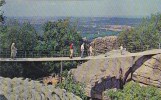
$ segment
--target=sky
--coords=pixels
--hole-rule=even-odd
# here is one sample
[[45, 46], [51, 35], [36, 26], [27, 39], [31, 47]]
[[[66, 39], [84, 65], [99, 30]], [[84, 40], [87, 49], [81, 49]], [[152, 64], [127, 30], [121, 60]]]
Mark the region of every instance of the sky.
[[161, 13], [161, 0], [6, 0], [6, 4], [1, 8], [4, 12], [4, 15], [8, 17], [11, 16], [20, 17], [39, 16], [43, 17], [52, 16], [67, 16], [72, 17], [70, 16], [77, 17], [145, 17], [151, 15], [153, 12], [153, 14], [157, 13]]

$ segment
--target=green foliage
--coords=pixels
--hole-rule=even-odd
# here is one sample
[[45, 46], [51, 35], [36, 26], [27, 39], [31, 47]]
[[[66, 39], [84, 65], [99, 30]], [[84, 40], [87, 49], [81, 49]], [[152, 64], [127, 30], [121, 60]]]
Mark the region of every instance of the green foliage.
[[11, 77], [12, 78], [14, 77], [18, 77], [22, 76], [23, 73], [23, 69], [21, 64], [19, 63], [15, 63], [9, 62], [11, 63], [1, 63], [0, 66], [1, 64], [0, 69], [0, 76], [7, 77]]
[[[16, 20], [12, 20], [6, 25], [1, 25], [0, 28], [0, 51], [2, 54], [6, 52], [6, 48], [8, 50], [10, 50], [10, 45], [11, 47], [12, 42], [15, 42], [17, 50], [32, 50], [36, 47], [37, 43], [37, 34], [33, 26], [29, 23], [23, 23], [21, 26]], [[32, 67], [29, 65], [28, 64], [26, 68], [24, 63], [11, 63], [7, 62], [9, 63], [1, 63], [0, 66], [0, 76], [13, 77], [22, 77], [22, 76], [26, 77], [28, 74], [28, 77], [33, 77], [32, 75], [38, 75], [34, 77], [36, 77], [37, 77], [43, 74], [39, 74], [32, 74], [35, 73], [35, 69], [33, 69], [39, 66]], [[23, 54], [25, 52], [19, 52], [18, 51], [18, 56], [21, 53]], [[10, 57], [10, 52], [8, 52], [8, 57]], [[27, 67], [30, 67], [27, 71], [26, 71]], [[41, 71], [37, 71], [37, 73], [39, 72]], [[40, 72], [42, 73], [42, 71]]]
[[21, 28], [20, 31], [18, 38], [19, 41], [21, 42], [17, 42], [20, 44], [17, 44], [21, 46], [21, 48], [19, 49], [26, 50], [32, 50], [36, 47], [37, 43], [37, 33], [34, 28], [30, 23], [24, 23]]
[[[38, 46], [37, 44], [36, 49], [41, 50], [47, 50], [50, 52], [46, 52], [50, 55], [56, 56], [57, 55], [61, 55], [63, 52], [67, 54], [64, 56], [69, 56], [69, 46], [72, 41], [74, 44], [74, 49], [75, 51], [79, 51], [80, 45], [82, 40], [81, 36], [77, 32], [76, 22], [72, 23], [70, 21], [68, 17], [67, 19], [55, 21], [56, 22], [48, 22], [44, 24], [43, 29], [44, 33], [38, 41]], [[43, 63], [42, 67], [43, 66], [47, 66], [43, 68], [47, 73], [59, 73], [60, 71], [60, 62], [55, 62], [53, 63]], [[74, 60], [73, 62], [63, 62], [63, 68], [68, 69], [70, 69], [77, 66], [77, 64]]]
[[[66, 48], [68, 49], [67, 52], [69, 52], [69, 48], [69, 44], [67, 44], [67, 41], [72, 42], [70, 41], [74, 42], [75, 46], [80, 47], [78, 46], [81, 46], [76, 44], [80, 44], [81, 38], [77, 32], [75, 26], [71, 26], [69, 23], [69, 20], [61, 20], [54, 22], [49, 22], [44, 25], [44, 34], [42, 37], [37, 35], [37, 33], [34, 28], [30, 23], [26, 22], [21, 25], [15, 20], [11, 20], [6, 24], [8, 25], [1, 25], [0, 30], [0, 49], [1, 53], [5, 53], [6, 48], [7, 49], [10, 50], [10, 46], [12, 42], [15, 42], [16, 44], [16, 48], [19, 50], [56, 50], [60, 51], [57, 53], [58, 55]], [[60, 71], [60, 62], [50, 62], [38, 63], [34, 62], [36, 63], [31, 63], [25, 64], [27, 63], [22, 63], [21, 65], [9, 64], [8, 65], [2, 64], [0, 66], [1, 71], [0, 75], [3, 76], [14, 77], [16, 76], [29, 77], [33, 79], [39, 78], [40, 77], [49, 75], [52, 73], [59, 73]], [[71, 62], [63, 62], [63, 68], [68, 69], [68, 70], [72, 68], [77, 66], [77, 62], [73, 61]], [[13, 70], [12, 68], [18, 69], [17, 68], [21, 69], [21, 71], [18, 70], [18, 71]], [[23, 54], [25, 52], [19, 52], [18, 51], [18, 56], [21, 53]], [[48, 52], [52, 55], [54, 53], [52, 52]], [[15, 71], [15, 75], [11, 73]], [[10, 54], [8, 51], [8, 58]], [[17, 73], [21, 73], [22, 74], [17, 74]], [[54, 32], [57, 31], [59, 32]], [[35, 72], [36, 69], [36, 74]]]
[[1, 37], [0, 43], [1, 49], [10, 49], [10, 46], [14, 41], [18, 50], [31, 50], [35, 48], [37, 44], [37, 34], [33, 26], [29, 23], [23, 23], [21, 26], [17, 21], [13, 21], [12, 23], [11, 21], [12, 25], [2, 26], [1, 25], [0, 32], [0, 39]]
[[[4, 17], [2, 11], [0, 9], [0, 23], [4, 21]], [[0, 7], [4, 5], [5, 4], [5, 0], [0, 0]]]
[[131, 82], [130, 82], [125, 85], [123, 90], [113, 91], [112, 89], [107, 91], [106, 94], [111, 100], [123, 100], [121, 99], [126, 100], [160, 100], [161, 98], [161, 92], [160, 92], [161, 90], [157, 88], [152, 86], [142, 87], [137, 83]]
[[56, 50], [62, 52], [64, 50], [69, 50], [69, 45], [72, 41], [74, 43], [75, 49], [79, 48], [80, 44], [80, 43], [82, 40], [80, 34], [77, 33], [76, 28], [75, 26], [71, 26], [74, 24], [71, 24], [69, 19], [63, 19], [65, 20], [60, 20], [53, 22], [47, 22], [46, 25], [45, 23], [43, 28], [44, 32], [44, 33], [42, 37], [43, 39], [38, 47], [40, 47], [46, 50]]
[[[49, 62], [46, 62], [39, 64], [39, 67], [38, 65], [39, 69], [41, 69], [44, 74], [48, 73], [49, 74], [55, 73], [58, 74], [60, 73], [60, 70], [61, 62], [52, 62], [54, 63]], [[62, 64], [63, 66], [63, 70], [69, 70], [76, 67], [78, 63], [75, 61], [66, 61], [65, 63], [65, 60]]]
[[0, 0], [0, 6], [4, 6], [2, 5], [5, 4], [5, 0]]
[[149, 18], [144, 18], [142, 22], [139, 26], [135, 28], [130, 30], [126, 30], [120, 33], [118, 37], [119, 41], [119, 43], [124, 45], [128, 50], [133, 52], [149, 49], [154, 48], [158, 48], [158, 44], [161, 43], [161, 14], [157, 14], [155, 15], [151, 15], [151, 17]]
[[74, 94], [78, 96], [84, 100], [87, 100], [87, 96], [85, 94], [85, 89], [84, 91], [85, 85], [81, 83], [75, 82], [72, 75], [68, 75], [68, 74], [67, 70], [63, 72], [62, 77], [63, 77], [66, 79], [64, 80], [60, 83], [57, 85], [59, 87], [68, 91], [68, 92], [72, 92]]
[[42, 68], [41, 63], [34, 62], [36, 63], [30, 62], [21, 62], [23, 63], [19, 62], [18, 63], [14, 62], [3, 62], [5, 63], [1, 63], [0, 66], [0, 76], [4, 77], [8, 77], [12, 78], [17, 77], [21, 77], [35, 79], [45, 76], [49, 75], [48, 70], [45, 70], [45, 66], [43, 66]]
[[0, 16], [0, 22], [3, 22], [4, 21], [4, 17], [2, 13]]

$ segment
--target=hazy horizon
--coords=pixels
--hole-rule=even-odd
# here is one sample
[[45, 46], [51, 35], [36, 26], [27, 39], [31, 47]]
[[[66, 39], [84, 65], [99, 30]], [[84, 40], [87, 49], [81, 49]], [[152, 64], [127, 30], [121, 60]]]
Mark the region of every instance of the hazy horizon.
[[[140, 19], [145, 18], [143, 17], [119, 17], [121, 16], [115, 17], [106, 17], [102, 16], [98, 17], [92, 16], [7, 16], [7, 18], [125, 18], [136, 19]], [[149, 16], [147, 16], [144, 17], [148, 17]]]
[[4, 16], [9, 17], [55, 17], [110, 17], [108, 18], [114, 17], [133, 18], [140, 18], [150, 16], [151, 14], [160, 13], [161, 11], [161, 0], [155, 0], [151, 1], [143, 0], [99, 0], [6, 0], [6, 4], [2, 7], [2, 9], [4, 12]]

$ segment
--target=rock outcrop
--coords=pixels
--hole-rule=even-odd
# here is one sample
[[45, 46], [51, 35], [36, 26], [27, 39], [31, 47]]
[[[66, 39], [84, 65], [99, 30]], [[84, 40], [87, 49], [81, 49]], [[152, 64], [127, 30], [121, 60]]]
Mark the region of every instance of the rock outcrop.
[[120, 81], [120, 77], [121, 79], [125, 73], [125, 70], [128, 70], [128, 67], [132, 66], [131, 61], [132, 63], [133, 59], [132, 57], [128, 57], [126, 58], [118, 58], [106, 59], [102, 59], [90, 60], [83, 64], [77, 67], [77, 69], [70, 71], [73, 73], [74, 77], [75, 80], [79, 82], [85, 83], [87, 87], [86, 88], [86, 95], [90, 97], [95, 98], [101, 99], [102, 93], [104, 91], [107, 89], [116, 88], [121, 88], [121, 84], [124, 83]]
[[51, 85], [46, 85], [48, 86], [39, 83], [38, 81], [34, 81], [27, 79], [24, 80], [20, 78], [12, 78], [14, 79], [0, 77], [0, 98], [7, 98], [1, 100], [82, 100], [82, 99], [76, 96], [72, 93], [70, 93], [66, 92], [66, 90], [58, 88], [55, 88], [55, 87]]
[[87, 96], [94, 98], [102, 99], [102, 92], [106, 90], [106, 89], [119, 88], [123, 88], [123, 85], [132, 80], [135, 81], [145, 84], [152, 85], [159, 87], [161, 87], [161, 54], [159, 54], [157, 55], [140, 56], [134, 57], [128, 57], [105, 59], [100, 59], [90, 60], [77, 67], [77, 69], [74, 69], [71, 71], [76, 81], [78, 81], [86, 84], [86, 92]]
[[[134, 71], [132, 77], [133, 80], [136, 81], [137, 81], [143, 84], [148, 85], [152, 85], [158, 87], [160, 87], [161, 89], [161, 54], [157, 54], [159, 55], [152, 56], [151, 59], [149, 59], [145, 62], [138, 68], [138, 65], [135, 65], [133, 69]], [[137, 69], [136, 71], [134, 70]]]
[[107, 36], [105, 37], [99, 37], [95, 39], [91, 42], [91, 44], [98, 54], [99, 53], [104, 53], [108, 51], [110, 51], [114, 49], [118, 49], [117, 36]]

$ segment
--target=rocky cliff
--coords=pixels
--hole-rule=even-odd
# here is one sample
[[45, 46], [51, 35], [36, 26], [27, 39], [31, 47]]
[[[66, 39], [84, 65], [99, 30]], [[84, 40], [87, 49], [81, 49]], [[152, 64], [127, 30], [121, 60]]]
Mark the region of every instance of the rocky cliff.
[[157, 55], [140, 56], [134, 57], [128, 57], [105, 59], [100, 59], [90, 60], [74, 69], [70, 72], [72, 72], [75, 79], [75, 80], [86, 84], [86, 93], [89, 97], [101, 99], [102, 97], [102, 92], [106, 90], [106, 89], [119, 88], [123, 88], [124, 84], [132, 80], [135, 81], [139, 82], [142, 84], [153, 85], [157, 87], [161, 87], [161, 54], [159, 54]]
[[25, 80], [20, 78], [12, 78], [14, 79], [0, 77], [0, 100], [82, 100], [82, 99], [78, 97], [71, 93], [66, 92], [66, 90], [58, 88], [53, 87], [55, 86], [49, 85], [47, 86], [39, 83], [38, 81], [34, 81], [26, 79]]

